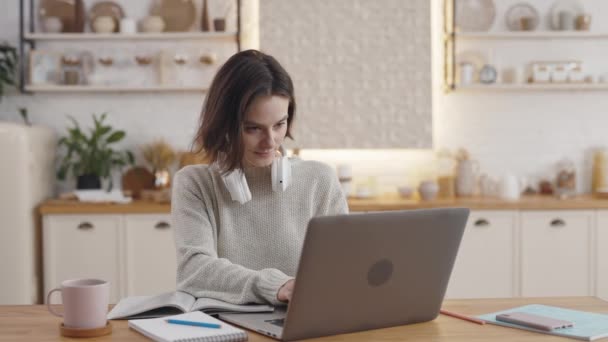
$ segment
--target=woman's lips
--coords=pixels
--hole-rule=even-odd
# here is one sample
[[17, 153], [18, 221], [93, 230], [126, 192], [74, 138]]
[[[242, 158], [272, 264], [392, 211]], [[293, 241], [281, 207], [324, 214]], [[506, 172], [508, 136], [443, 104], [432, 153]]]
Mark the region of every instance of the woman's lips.
[[270, 151], [260, 152], [256, 151], [255, 154], [260, 157], [265, 158], [267, 158], [273, 155], [273, 151], [272, 150]]

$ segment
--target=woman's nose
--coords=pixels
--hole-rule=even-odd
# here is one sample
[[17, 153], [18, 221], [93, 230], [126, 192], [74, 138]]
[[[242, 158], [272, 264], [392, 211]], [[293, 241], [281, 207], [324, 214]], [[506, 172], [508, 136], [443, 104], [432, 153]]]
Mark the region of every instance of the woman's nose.
[[270, 131], [271, 132], [266, 131], [268, 132], [265, 132], [262, 142], [265, 148], [266, 147], [273, 147], [275, 142], [275, 139], [274, 132]]

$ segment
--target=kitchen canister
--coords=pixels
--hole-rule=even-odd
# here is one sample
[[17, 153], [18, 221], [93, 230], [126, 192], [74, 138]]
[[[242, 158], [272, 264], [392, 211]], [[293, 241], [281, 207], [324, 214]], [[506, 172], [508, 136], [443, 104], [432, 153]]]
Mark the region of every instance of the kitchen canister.
[[468, 62], [463, 62], [459, 64], [460, 76], [460, 85], [469, 85], [473, 83], [474, 81], [474, 72], [475, 72], [473, 63]]
[[464, 196], [473, 196], [477, 179], [477, 175], [479, 171], [479, 165], [476, 160], [468, 159], [462, 159], [458, 161], [456, 168], [456, 183], [455, 185], [456, 195], [461, 197]]
[[502, 176], [499, 185], [499, 198], [506, 200], [516, 200], [520, 198], [521, 190], [521, 183], [515, 175], [511, 174], [506, 174]]
[[134, 34], [137, 32], [137, 28], [136, 21], [132, 18], [122, 18], [120, 21], [120, 25], [119, 29], [121, 34]]

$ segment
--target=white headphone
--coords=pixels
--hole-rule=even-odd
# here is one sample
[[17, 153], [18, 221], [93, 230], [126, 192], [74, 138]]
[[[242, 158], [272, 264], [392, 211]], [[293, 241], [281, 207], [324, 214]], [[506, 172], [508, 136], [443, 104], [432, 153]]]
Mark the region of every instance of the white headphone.
[[[251, 200], [252, 196], [245, 176], [241, 169], [236, 169], [221, 177], [233, 201], [238, 201], [241, 205]], [[275, 158], [271, 166], [271, 171], [272, 189], [276, 192], [285, 190], [291, 182], [291, 166], [285, 150], [282, 146], [278, 149], [282, 157]]]

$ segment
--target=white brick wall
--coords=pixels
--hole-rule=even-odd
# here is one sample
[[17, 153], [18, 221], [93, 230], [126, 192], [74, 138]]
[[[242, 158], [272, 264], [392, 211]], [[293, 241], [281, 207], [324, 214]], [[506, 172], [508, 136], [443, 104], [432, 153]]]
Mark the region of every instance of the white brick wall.
[[300, 1], [262, 0], [260, 4], [260, 46], [262, 50], [275, 56], [294, 78], [300, 116], [295, 125], [296, 140], [291, 146], [310, 148], [426, 148], [431, 146], [431, 125], [430, 4], [428, 0], [385, 0], [379, 1], [357, 0], [314, 0]]

